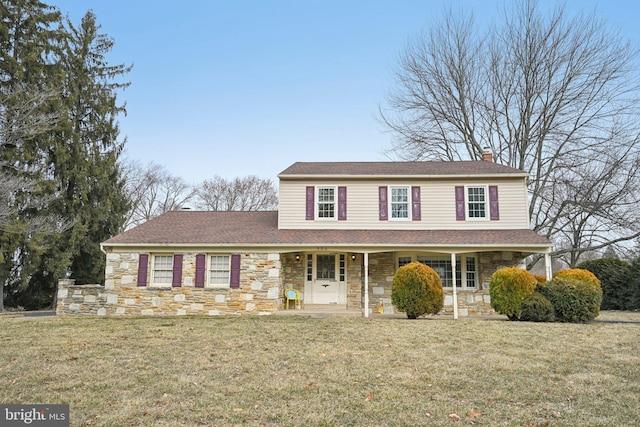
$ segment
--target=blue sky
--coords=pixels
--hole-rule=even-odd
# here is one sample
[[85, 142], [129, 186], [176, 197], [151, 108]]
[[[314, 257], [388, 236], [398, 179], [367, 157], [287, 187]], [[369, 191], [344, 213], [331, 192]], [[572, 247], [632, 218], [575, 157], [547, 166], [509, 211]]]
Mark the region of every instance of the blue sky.
[[[309, 0], [230, 0], [226, 1], [184, 0], [179, 2], [159, 0], [49, 0], [77, 24], [89, 8], [93, 10], [104, 33], [114, 38], [115, 46], [109, 58], [111, 63], [133, 64], [134, 68], [127, 78], [132, 84], [119, 97], [127, 103], [128, 116], [120, 118], [121, 134], [127, 137], [126, 156], [145, 163], [153, 162], [164, 166], [174, 175], [194, 184], [217, 175], [228, 178], [252, 175], [275, 180], [278, 173], [296, 161], [365, 161], [388, 160], [385, 154], [392, 138], [376, 119], [378, 108], [393, 85], [393, 75], [399, 54], [409, 38], [425, 28], [449, 5], [473, 11], [478, 23], [488, 23], [495, 19], [504, 0], [363, 0], [359, 1]], [[590, 12], [594, 9], [626, 38], [639, 43], [640, 1], [566, 1], [568, 12]], [[541, 1], [542, 7], [553, 7], [557, 1]]]

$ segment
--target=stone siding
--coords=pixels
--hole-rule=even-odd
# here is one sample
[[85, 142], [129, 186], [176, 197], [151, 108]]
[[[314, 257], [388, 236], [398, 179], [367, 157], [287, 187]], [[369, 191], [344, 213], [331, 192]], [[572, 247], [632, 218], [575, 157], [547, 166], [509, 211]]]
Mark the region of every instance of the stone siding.
[[59, 281], [57, 314], [138, 315], [190, 315], [251, 314], [262, 315], [275, 313], [282, 304], [281, 267], [279, 254], [267, 254], [245, 253], [241, 254], [240, 288], [219, 289], [195, 287], [195, 253], [183, 253], [182, 287], [136, 287], [139, 253], [107, 253], [106, 278], [104, 287], [97, 285], [74, 285], [69, 281]]
[[[478, 264], [479, 277], [477, 290], [465, 288], [457, 290], [458, 316], [483, 315], [495, 314], [490, 302], [489, 287], [491, 276], [497, 269], [505, 267], [521, 266], [526, 255], [518, 252], [487, 252], [478, 254]], [[394, 252], [369, 254], [369, 312], [389, 314], [396, 313], [391, 301], [392, 280], [396, 270]], [[451, 288], [444, 288], [445, 297], [444, 307], [441, 313], [448, 314], [453, 313], [453, 292]]]
[[[74, 285], [73, 280], [63, 279], [59, 281], [57, 313], [61, 315], [89, 314], [94, 315], [212, 315], [235, 314], [268, 315], [284, 308], [284, 288], [291, 287], [304, 293], [307, 257], [305, 253], [300, 253], [300, 260], [296, 260], [296, 253], [279, 254], [275, 253], [241, 253], [240, 287], [220, 289], [195, 287], [195, 252], [183, 253], [182, 287], [136, 287], [139, 252], [116, 252], [107, 254], [105, 286], [95, 285]], [[479, 289], [457, 289], [458, 312], [460, 316], [495, 314], [490, 304], [489, 285], [491, 276], [497, 269], [510, 266], [521, 266], [526, 254], [515, 252], [495, 252], [478, 253]], [[392, 279], [395, 273], [395, 254], [391, 252], [369, 254], [369, 313], [394, 314], [395, 310], [391, 302]], [[347, 308], [362, 309], [364, 304], [363, 254], [357, 254], [354, 261], [349, 253], [345, 256], [347, 283]], [[453, 297], [451, 288], [445, 288], [445, 301], [443, 313], [453, 313]]]

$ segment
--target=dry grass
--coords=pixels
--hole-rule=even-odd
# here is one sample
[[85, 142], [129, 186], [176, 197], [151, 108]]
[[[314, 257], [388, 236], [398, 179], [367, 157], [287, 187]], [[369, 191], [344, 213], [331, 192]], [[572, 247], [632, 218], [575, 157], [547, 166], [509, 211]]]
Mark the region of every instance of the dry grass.
[[224, 426], [233, 425], [298, 426], [443, 426], [466, 425], [505, 426], [637, 426], [640, 418], [640, 313], [604, 313], [600, 318], [616, 322], [596, 322], [588, 324], [543, 324], [474, 319], [457, 320], [351, 319], [312, 320], [298, 317], [152, 318], [0, 318], [0, 401], [4, 403], [69, 403], [72, 426]]

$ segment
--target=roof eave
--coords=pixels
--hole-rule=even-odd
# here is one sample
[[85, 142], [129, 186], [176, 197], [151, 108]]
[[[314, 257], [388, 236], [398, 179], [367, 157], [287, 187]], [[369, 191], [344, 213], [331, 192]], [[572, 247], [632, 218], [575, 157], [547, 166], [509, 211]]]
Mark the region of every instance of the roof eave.
[[325, 173], [319, 174], [279, 174], [278, 177], [281, 180], [292, 180], [315, 179], [321, 178], [328, 179], [359, 179], [378, 178], [401, 179], [414, 179], [418, 178], [425, 179], [447, 179], [490, 178], [525, 178], [530, 175], [524, 172], [522, 173], [487, 173], [465, 174], [329, 174]]

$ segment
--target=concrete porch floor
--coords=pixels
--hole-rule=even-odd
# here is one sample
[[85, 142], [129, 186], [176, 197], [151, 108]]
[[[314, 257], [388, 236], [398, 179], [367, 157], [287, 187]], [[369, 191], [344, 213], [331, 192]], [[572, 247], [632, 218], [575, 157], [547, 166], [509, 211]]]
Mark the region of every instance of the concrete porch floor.
[[283, 309], [273, 314], [280, 316], [298, 316], [322, 318], [333, 317], [363, 317], [363, 313], [361, 309], [357, 308], [347, 308], [343, 305], [325, 304], [303, 304], [300, 309], [291, 308], [290, 306], [289, 310]]
[[[301, 309], [290, 308], [289, 310], [285, 310], [285, 309], [273, 314], [277, 316], [299, 316], [315, 318], [349, 317], [364, 317], [363, 310], [359, 308], [347, 308], [343, 305], [323, 304], [303, 304]], [[388, 318], [399, 317], [406, 317], [405, 313], [393, 314], [386, 314], [370, 313], [369, 317], [371, 318], [380, 317]]]

